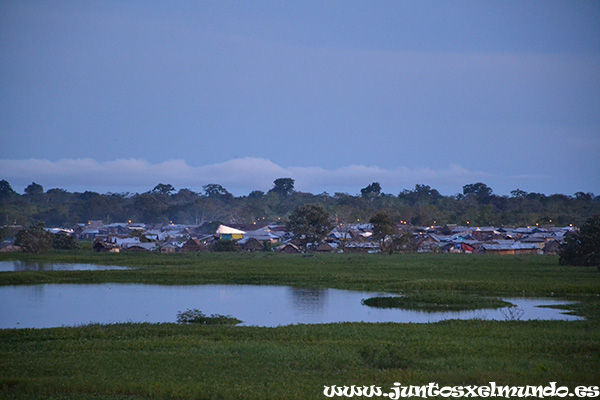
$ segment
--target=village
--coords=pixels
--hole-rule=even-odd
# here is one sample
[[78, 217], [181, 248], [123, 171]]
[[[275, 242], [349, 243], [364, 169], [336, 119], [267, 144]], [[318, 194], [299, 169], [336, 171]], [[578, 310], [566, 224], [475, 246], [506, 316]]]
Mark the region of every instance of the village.
[[54, 233], [66, 233], [78, 239], [91, 241], [93, 250], [97, 252], [144, 252], [181, 253], [215, 251], [237, 251], [252, 252], [271, 251], [285, 253], [317, 252], [322, 253], [377, 253], [389, 250], [397, 237], [404, 237], [403, 246], [395, 249], [400, 252], [490, 254], [558, 254], [559, 247], [567, 235], [577, 230], [572, 226], [563, 227], [545, 226], [509, 227], [473, 227], [448, 224], [441, 226], [411, 226], [405, 223], [397, 225], [397, 235], [387, 236], [381, 240], [375, 238], [372, 223], [339, 224], [332, 229], [321, 242], [309, 244], [304, 248], [299, 240], [284, 225], [260, 221], [250, 224], [219, 224], [213, 233], [207, 234], [205, 226], [171, 224], [163, 225], [149, 225], [141, 223], [113, 223], [106, 225], [99, 221], [90, 221], [86, 224], [79, 224], [73, 229], [48, 229]]

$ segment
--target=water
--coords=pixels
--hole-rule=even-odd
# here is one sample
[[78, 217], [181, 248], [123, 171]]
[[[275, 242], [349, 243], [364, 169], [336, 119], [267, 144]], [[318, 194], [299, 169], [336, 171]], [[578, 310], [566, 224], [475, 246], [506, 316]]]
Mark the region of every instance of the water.
[[11, 272], [24, 271], [69, 271], [92, 270], [96, 271], [99, 270], [120, 270], [128, 269], [127, 267], [115, 266], [110, 266], [90, 264], [59, 263], [26, 262], [22, 261], [0, 261], [0, 272], [13, 271]]
[[[111, 284], [56, 284], [0, 287], [0, 328], [39, 328], [80, 325], [90, 323], [148, 322], [152, 323], [175, 322], [177, 312], [196, 308], [207, 314], [231, 315], [243, 321], [242, 325], [268, 327], [295, 324], [316, 324], [342, 322], [374, 322], [427, 323], [450, 319], [483, 319], [506, 320], [506, 309], [432, 313], [409, 310], [372, 308], [361, 304], [361, 300], [369, 297], [389, 295], [384, 293], [351, 291], [331, 289], [307, 289], [278, 286], [224, 285], [175, 286], [109, 283]], [[583, 318], [562, 314], [561, 310], [536, 307], [540, 305], [567, 304], [560, 301], [545, 299], [510, 298], [506, 300], [523, 310], [522, 320], [538, 319], [549, 320], [577, 320]]]

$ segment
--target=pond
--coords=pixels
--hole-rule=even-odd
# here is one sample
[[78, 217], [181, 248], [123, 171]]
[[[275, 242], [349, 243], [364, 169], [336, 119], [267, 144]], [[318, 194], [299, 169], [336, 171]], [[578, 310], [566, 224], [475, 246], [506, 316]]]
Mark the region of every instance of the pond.
[[[175, 286], [112, 283], [108, 284], [54, 284], [23, 286], [0, 286], [0, 328], [40, 328], [79, 325], [93, 323], [148, 322], [152, 323], [175, 322], [177, 313], [189, 309], [198, 309], [207, 314], [231, 315], [243, 321], [242, 325], [268, 327], [295, 324], [316, 324], [342, 322], [374, 322], [427, 323], [450, 319], [484, 319], [507, 320], [507, 309], [432, 313], [410, 310], [372, 308], [361, 304], [361, 300], [369, 297], [389, 295], [384, 293], [351, 291], [331, 289], [308, 289], [280, 286], [218, 285]], [[537, 319], [552, 320], [577, 320], [582, 318], [564, 314], [560, 310], [537, 307], [541, 305], [567, 304], [558, 300], [542, 299], [509, 298], [505, 299], [523, 310], [521, 320]]]
[[0, 272], [5, 272], [10, 271], [14, 272], [23, 271], [74, 271], [91, 270], [95, 271], [104, 270], [125, 270], [130, 268], [118, 266], [112, 266], [89, 264], [61, 263], [26, 262], [24, 261], [0, 261]]

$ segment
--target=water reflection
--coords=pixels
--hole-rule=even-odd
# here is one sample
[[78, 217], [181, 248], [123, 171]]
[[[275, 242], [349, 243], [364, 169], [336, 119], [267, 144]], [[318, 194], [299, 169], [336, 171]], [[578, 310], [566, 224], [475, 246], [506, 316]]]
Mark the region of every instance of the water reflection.
[[[111, 283], [107, 284], [58, 284], [0, 287], [0, 328], [36, 328], [79, 325], [91, 323], [146, 322], [175, 322], [177, 312], [195, 308], [207, 314], [231, 315], [243, 321], [243, 325], [261, 326], [268, 327], [301, 323], [314, 324], [342, 322], [378, 322], [424, 323], [452, 319], [483, 319], [506, 320], [506, 310], [485, 310], [427, 313], [422, 311], [372, 308], [361, 304], [361, 300], [370, 297], [390, 295], [385, 293], [359, 292], [330, 289], [303, 289], [275, 286], [227, 285], [171, 286]], [[553, 320], [577, 320], [583, 318], [562, 314], [561, 310], [539, 307], [539, 305], [567, 304], [558, 300], [510, 298], [506, 300], [524, 310], [520, 320], [538, 319]]]
[[0, 271], [3, 272], [11, 271], [15, 272], [24, 271], [68, 271], [91, 270], [115, 270], [122, 269], [120, 270], [129, 269], [126, 267], [89, 264], [61, 263], [26, 262], [24, 261], [0, 261]]
[[289, 287], [288, 290], [292, 303], [295, 308], [312, 312], [316, 312], [323, 309], [326, 305], [328, 296], [328, 289], [303, 288]]

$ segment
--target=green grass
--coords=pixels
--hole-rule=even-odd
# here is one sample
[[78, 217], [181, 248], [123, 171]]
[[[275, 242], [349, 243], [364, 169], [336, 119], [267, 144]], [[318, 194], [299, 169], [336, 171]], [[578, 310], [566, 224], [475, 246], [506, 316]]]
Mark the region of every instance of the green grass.
[[96, 283], [113, 282], [179, 285], [184, 284], [217, 284], [221, 283], [283, 285], [306, 287], [325, 287], [343, 289], [385, 291], [392, 293], [401, 293], [432, 290], [498, 295], [553, 296], [584, 296], [595, 295], [600, 292], [600, 274], [596, 268], [559, 266], [557, 256], [497, 256], [448, 254], [444, 255], [417, 254], [411, 255], [352, 255], [320, 254], [315, 257], [266, 253], [242, 254], [205, 253], [164, 255], [152, 254], [103, 254], [79, 251], [36, 255], [0, 254], [0, 261], [18, 258], [24, 261], [49, 262], [73, 262], [136, 267], [132, 270], [88, 271], [9, 272], [0, 272], [0, 285], [55, 283]]
[[270, 328], [235, 327], [159, 324], [95, 326], [38, 330], [0, 330], [0, 397], [5, 398], [42, 398], [59, 395], [63, 398], [133, 396], [141, 398], [198, 399], [321, 399], [324, 385], [375, 385], [389, 387], [395, 382], [418, 384], [437, 382], [444, 385], [483, 384], [492, 381], [509, 385], [544, 384], [553, 381], [572, 386], [597, 384], [600, 361], [600, 331], [586, 322], [534, 322], [449, 321], [435, 324], [340, 324]]
[[501, 299], [453, 292], [422, 292], [399, 297], [398, 296], [388, 297], [373, 297], [363, 300], [362, 303], [367, 306], [379, 308], [390, 308], [411, 309], [429, 311], [453, 311], [483, 309], [491, 309], [511, 306], [512, 304]]
[[268, 328], [188, 324], [127, 324], [46, 329], [0, 330], [0, 399], [320, 399], [325, 385], [377, 385], [388, 389], [395, 381], [405, 384], [476, 385], [492, 381], [507, 385], [547, 385], [549, 381], [568, 386], [597, 385], [600, 369], [600, 273], [594, 268], [559, 267], [556, 257], [534, 256], [415, 255], [318, 255], [314, 258], [268, 254], [193, 254], [189, 255], [101, 254], [79, 251], [41, 255], [0, 255], [0, 260], [15, 259], [52, 262], [77, 262], [136, 267], [126, 271], [0, 272], [0, 285], [119, 282], [157, 284], [265, 284], [364, 290], [403, 294], [415, 299], [420, 294], [430, 304], [435, 298], [451, 303], [465, 300], [481, 306], [484, 297], [521, 296], [550, 296], [574, 301], [568, 308], [588, 319], [581, 321], [449, 321], [432, 324], [348, 324], [304, 325]]

